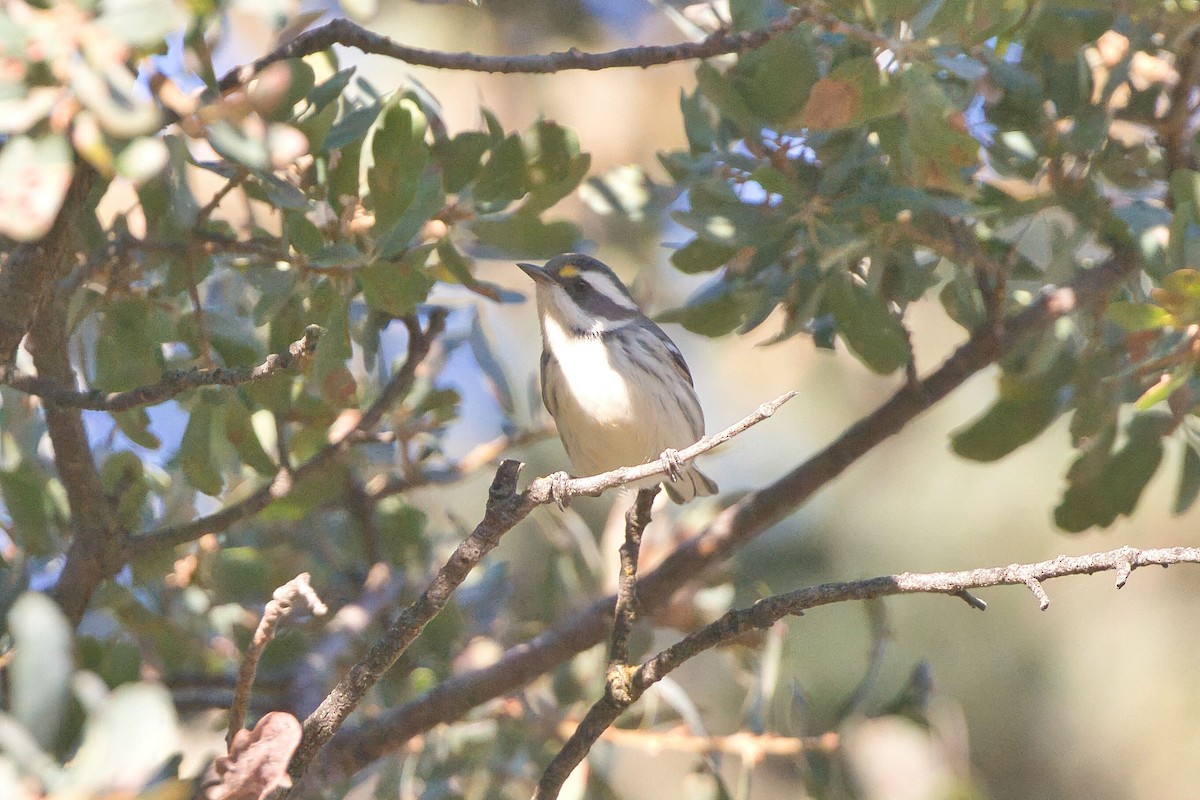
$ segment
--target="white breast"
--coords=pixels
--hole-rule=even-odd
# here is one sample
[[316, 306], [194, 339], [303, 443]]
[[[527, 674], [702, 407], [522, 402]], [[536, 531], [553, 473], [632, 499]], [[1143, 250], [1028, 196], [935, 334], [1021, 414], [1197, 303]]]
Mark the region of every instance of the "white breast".
[[556, 319], [549, 317], [544, 320], [545, 345], [554, 356], [560, 370], [564, 400], [573, 405], [587, 405], [587, 416], [598, 426], [622, 426], [632, 421], [634, 414], [634, 389], [612, 366], [607, 346], [601, 338], [570, 336]]

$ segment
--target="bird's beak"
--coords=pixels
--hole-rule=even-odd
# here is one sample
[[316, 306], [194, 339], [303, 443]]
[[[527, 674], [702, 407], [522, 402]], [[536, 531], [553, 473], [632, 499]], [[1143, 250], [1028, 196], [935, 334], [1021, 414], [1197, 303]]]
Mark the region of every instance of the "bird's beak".
[[551, 284], [555, 283], [554, 278], [543, 267], [528, 263], [517, 263], [517, 266], [523, 270], [528, 276], [538, 283], [547, 284]]

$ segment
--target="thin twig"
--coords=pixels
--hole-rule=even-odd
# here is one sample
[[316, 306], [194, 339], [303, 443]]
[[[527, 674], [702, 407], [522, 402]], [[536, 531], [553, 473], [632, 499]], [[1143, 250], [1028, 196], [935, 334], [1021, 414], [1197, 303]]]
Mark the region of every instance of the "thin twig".
[[235, 386], [264, 379], [301, 365], [314, 353], [322, 331], [318, 325], [308, 325], [303, 337], [290, 345], [287, 351], [269, 356], [260, 364], [252, 367], [179, 370], [167, 373], [158, 383], [126, 391], [106, 393], [101, 390], [82, 392], [66, 388], [65, 384], [42, 375], [30, 375], [10, 366], [0, 366], [0, 383], [28, 394], [37, 395], [56, 406], [88, 410], [116, 412], [163, 402], [191, 389], [214, 385]]
[[227, 195], [241, 185], [250, 175], [249, 170], [240, 166], [237, 170], [197, 213], [195, 226], [201, 227], [206, 223]]
[[385, 56], [416, 66], [475, 72], [541, 74], [573, 70], [593, 71], [627, 67], [646, 67], [748, 51], [761, 47], [776, 36], [796, 27], [805, 20], [805, 13], [795, 12], [761, 29], [737, 32], [719, 31], [700, 41], [665, 45], [644, 45], [597, 53], [586, 53], [573, 48], [566, 51], [524, 56], [491, 56], [465, 52], [445, 52], [408, 46], [368, 30], [345, 18], [336, 19], [320, 27], [305, 32], [254, 62], [231, 70], [220, 81], [220, 91], [225, 92], [247, 83], [267, 66], [282, 60], [302, 57], [328, 49], [337, 44], [358, 49], [365, 53]]
[[625, 540], [619, 549], [620, 569], [614, 613], [614, 622], [610, 642], [609, 661], [606, 674], [607, 690], [619, 696], [626, 696], [629, 664], [629, 640], [638, 612], [637, 587], [637, 571], [642, 535], [651, 518], [652, 505], [660, 489], [656, 487], [639, 489], [632, 504], [626, 513]]
[[[738, 756], [746, 763], [758, 763], [768, 756], [798, 756], [807, 753], [835, 753], [841, 745], [839, 733], [831, 731], [816, 736], [792, 737], [767, 733], [757, 734], [741, 731], [722, 736], [703, 736], [679, 730], [663, 731], [609, 727], [601, 736], [604, 741], [633, 747], [645, 752], [669, 751], [698, 754], [725, 754]], [[558, 727], [563, 738], [569, 737], [577, 723], [566, 720]]]
[[542, 441], [555, 435], [553, 428], [543, 427], [510, 435], [501, 435], [489, 441], [478, 444], [457, 460], [444, 465], [429, 467], [422, 467], [416, 475], [407, 477], [392, 472], [378, 475], [365, 482], [363, 489], [368, 499], [374, 502], [424, 486], [453, 484], [485, 467], [495, 464], [499, 458], [511, 449]]
[[[666, 474], [668, 467], [661, 458], [650, 462], [634, 466], [621, 467], [598, 475], [579, 478], [561, 478], [555, 475], [545, 476], [532, 481], [525, 491], [533, 504], [538, 505], [582, 495], [598, 496], [606, 490]], [[682, 463], [687, 463], [739, 435], [744, 431], [770, 417], [784, 404], [797, 395], [796, 391], [789, 391], [773, 400], [762, 404], [752, 413], [722, 431], [702, 438], [695, 443], [678, 451], [678, 460]]]
[[243, 499], [207, 516], [186, 523], [160, 528], [129, 540], [125, 559], [154, 552], [193, 540], [205, 534], [224, 531], [237, 522], [253, 515], [275, 500], [285, 496], [305, 477], [316, 473], [346, 449], [358, 436], [374, 427], [392, 405], [409, 391], [416, 376], [417, 369], [444, 328], [446, 311], [435, 308], [425, 329], [409, 339], [407, 360], [393, 376], [378, 397], [363, 413], [356, 425], [337, 438], [307, 461], [290, 472], [282, 471], [276, 479]]
[[607, 693], [593, 705], [573, 734], [545, 770], [533, 797], [537, 800], [556, 799], [563, 782], [586, 755], [592, 745], [631, 703], [673, 670], [700, 653], [744, 635], [751, 630], [768, 628], [784, 617], [798, 615], [815, 607], [848, 601], [867, 600], [898, 594], [945, 594], [955, 596], [967, 590], [1003, 585], [1027, 585], [1061, 577], [1117, 570], [1119, 579], [1138, 567], [1200, 562], [1200, 548], [1180, 547], [1141, 550], [1127, 546], [1115, 550], [1072, 557], [1066, 555], [1044, 562], [951, 572], [899, 574], [849, 582], [828, 583], [762, 599], [749, 608], [733, 610], [642, 663], [631, 674], [628, 688], [633, 699], [627, 703]]
[[[709, 525], [669, 554], [655, 569], [639, 576], [639, 597], [645, 608], [657, 608], [680, 588], [785, 517], [862, 457], [963, 383], [1030, 336], [1040, 332], [1077, 307], [1103, 297], [1142, 267], [1134, 247], [1121, 243], [1107, 262], [1079, 273], [1069, 285], [1048, 288], [1035, 302], [1006, 320], [1000, 332], [989, 326], [980, 329], [937, 369], [915, 385], [905, 384], [878, 408], [849, 427], [840, 437], [771, 485], [750, 493], [719, 514]], [[601, 641], [608, 631], [615, 597], [608, 595], [530, 640], [510, 649], [495, 664], [448, 678], [428, 693], [341, 734], [325, 750], [323, 767], [350, 775], [424, 730], [457, 718], [484, 701], [510, 692]]]
[[275, 590], [271, 600], [267, 604], [240, 666], [229, 714], [229, 725], [226, 738], [227, 747], [231, 746], [236, 733], [242, 730], [258, 663], [268, 643], [274, 638], [277, 627], [300, 605], [316, 616], [323, 616], [328, 610], [311, 586], [309, 573], [301, 573], [295, 578]]

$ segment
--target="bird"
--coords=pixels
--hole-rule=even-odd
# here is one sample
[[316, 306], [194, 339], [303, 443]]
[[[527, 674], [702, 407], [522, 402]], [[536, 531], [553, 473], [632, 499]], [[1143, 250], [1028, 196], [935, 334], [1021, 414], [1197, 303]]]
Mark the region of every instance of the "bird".
[[565, 450], [575, 469], [586, 476], [662, 458], [668, 480], [655, 476], [633, 484], [634, 489], [652, 488], [660, 482], [676, 504], [718, 492], [717, 485], [694, 466], [680, 463], [677, 449], [693, 444], [704, 435], [704, 417], [688, 365], [677, 346], [662, 329], [642, 312], [630, 293], [611, 268], [594, 258], [576, 252], [554, 256], [542, 266], [524, 262], [517, 264], [535, 283], [543, 347], [540, 363], [541, 395], [546, 408], [554, 419]]

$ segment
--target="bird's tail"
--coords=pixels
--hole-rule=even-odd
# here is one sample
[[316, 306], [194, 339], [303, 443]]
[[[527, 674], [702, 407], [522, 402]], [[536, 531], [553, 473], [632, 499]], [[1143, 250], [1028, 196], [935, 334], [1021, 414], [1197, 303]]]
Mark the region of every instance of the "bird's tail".
[[693, 466], [687, 466], [682, 470], [678, 481], [664, 480], [663, 486], [671, 500], [679, 505], [699, 496], [706, 496], [715, 494], [719, 490], [716, 483]]

